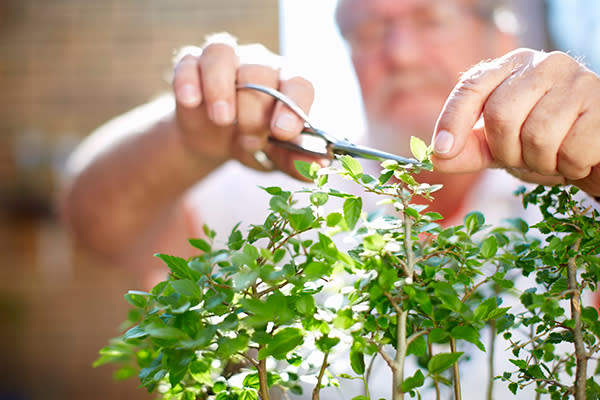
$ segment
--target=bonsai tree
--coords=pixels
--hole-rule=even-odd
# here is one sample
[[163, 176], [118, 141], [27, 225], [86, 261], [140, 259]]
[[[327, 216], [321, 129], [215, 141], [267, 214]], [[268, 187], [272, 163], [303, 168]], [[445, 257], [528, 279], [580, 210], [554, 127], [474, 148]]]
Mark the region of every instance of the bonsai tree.
[[[488, 227], [481, 212], [469, 213], [461, 226], [441, 227], [442, 216], [413, 201], [417, 198], [431, 199], [438, 186], [419, 183], [415, 177], [422, 169], [431, 169], [430, 148], [414, 137], [410, 146], [420, 165], [403, 165], [390, 161], [382, 163], [379, 176], [369, 176], [355, 159], [342, 155], [335, 167], [322, 168], [298, 161], [297, 170], [316, 184], [295, 194], [278, 187], [261, 188], [271, 195], [265, 223], [245, 228], [235, 225], [226, 241], [220, 241], [209, 227], [204, 226], [204, 237], [188, 240], [199, 252], [190, 259], [157, 253], [169, 270], [168, 278], [148, 292], [130, 290], [124, 297], [133, 307], [122, 334], [101, 350], [95, 365], [119, 362], [118, 379], [138, 375], [143, 387], [167, 399], [270, 399], [275, 392], [299, 394], [309, 390], [313, 399], [320, 399], [321, 390], [353, 379], [362, 382], [362, 389], [353, 396], [357, 400], [370, 399], [369, 380], [374, 360], [381, 357], [393, 377], [389, 391], [394, 400], [410, 397], [440, 399], [445, 387], [461, 399], [460, 368], [466, 362], [465, 347], [485, 351], [493, 367], [495, 337], [500, 334], [511, 344], [512, 371], [490, 371], [489, 398], [494, 380], [501, 380], [514, 393], [533, 384], [538, 397], [596, 399], [600, 389], [589, 372], [588, 362], [597, 358], [600, 330], [596, 309], [582, 305], [582, 295], [596, 288], [600, 272], [598, 211], [574, 200], [575, 188], [538, 188], [528, 193], [521, 191], [524, 206], [539, 206], [545, 219], [530, 228], [522, 219], [511, 219], [508, 226]], [[340, 175], [378, 198], [396, 212], [389, 214], [363, 212], [361, 196], [327, 186], [330, 175]], [[347, 371], [331, 370], [332, 359], [347, 359]], [[532, 287], [515, 287], [515, 276], [531, 277]], [[520, 299], [521, 308], [503, 305], [507, 297]], [[481, 339], [483, 330], [490, 330], [492, 340], [485, 346]]]

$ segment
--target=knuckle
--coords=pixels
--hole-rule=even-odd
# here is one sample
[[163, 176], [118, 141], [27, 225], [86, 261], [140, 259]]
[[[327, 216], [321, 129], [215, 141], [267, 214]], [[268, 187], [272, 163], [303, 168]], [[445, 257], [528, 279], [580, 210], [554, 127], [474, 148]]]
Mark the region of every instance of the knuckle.
[[214, 60], [220, 60], [222, 59], [233, 60], [237, 59], [235, 48], [231, 45], [226, 43], [222, 43], [211, 43], [204, 47], [202, 55], [200, 59], [203, 64], [212, 62]]
[[239, 83], [245, 83], [249, 82], [258, 83], [262, 83], [271, 85], [276, 83], [277, 75], [277, 71], [269, 67], [261, 65], [255, 64], [243, 64], [238, 68], [237, 75], [237, 79]]
[[514, 123], [510, 115], [508, 115], [504, 112], [500, 102], [493, 97], [491, 97], [484, 106], [483, 113], [486, 129], [491, 130], [501, 139], [509, 134], [509, 133], [514, 127]]
[[586, 165], [585, 161], [576, 155], [571, 152], [561, 148], [558, 153], [558, 167], [560, 173], [568, 179], [573, 180], [577, 180], [585, 178], [590, 172], [591, 166]]
[[310, 97], [311, 99], [314, 98], [315, 89], [312, 83], [308, 80], [302, 77], [298, 76], [294, 76], [287, 80], [287, 84], [296, 88], [304, 95]]
[[198, 61], [196, 57], [192, 55], [185, 55], [180, 59], [174, 67], [173, 72], [173, 81], [175, 82], [184, 78], [190, 74], [190, 72], [196, 73], [197, 64], [197, 60]]
[[565, 53], [560, 51], [554, 51], [547, 53], [540, 53], [540, 55], [535, 57], [533, 63], [537, 71], [545, 76], [556, 76], [557, 74], [564, 78], [565, 74], [575, 70], [575, 69], [579, 68], [579, 63]]
[[521, 129], [521, 139], [524, 146], [528, 148], [529, 151], [533, 151], [537, 153], [548, 149], [550, 144], [546, 135], [550, 127], [546, 118], [538, 118], [534, 119], [530, 118], [523, 125]]

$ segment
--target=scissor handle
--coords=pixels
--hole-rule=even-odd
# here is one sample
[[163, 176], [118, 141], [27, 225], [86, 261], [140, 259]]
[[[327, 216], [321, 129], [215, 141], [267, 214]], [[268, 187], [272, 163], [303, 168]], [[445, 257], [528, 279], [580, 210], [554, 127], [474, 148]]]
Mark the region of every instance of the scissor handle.
[[291, 142], [279, 140], [270, 136], [268, 141], [288, 150], [298, 151], [315, 156], [333, 158], [333, 154], [345, 154], [357, 157], [381, 161], [389, 159], [397, 161], [404, 164], [418, 164], [417, 160], [400, 156], [363, 146], [354, 145], [346, 140], [340, 140], [315, 127], [310, 121], [308, 115], [291, 99], [284, 94], [275, 89], [262, 85], [250, 83], [237, 84], [237, 89], [253, 89], [267, 94], [280, 101], [288, 107], [304, 121], [305, 127], [302, 133], [322, 138], [326, 143], [326, 152], [322, 153], [313, 151]]
[[308, 116], [294, 101], [284, 94], [277, 90], [263, 85], [249, 83], [237, 84], [236, 89], [253, 89], [269, 95], [280, 101], [288, 107], [303, 120], [306, 125], [311, 128], [316, 130], [315, 126], [311, 123]]

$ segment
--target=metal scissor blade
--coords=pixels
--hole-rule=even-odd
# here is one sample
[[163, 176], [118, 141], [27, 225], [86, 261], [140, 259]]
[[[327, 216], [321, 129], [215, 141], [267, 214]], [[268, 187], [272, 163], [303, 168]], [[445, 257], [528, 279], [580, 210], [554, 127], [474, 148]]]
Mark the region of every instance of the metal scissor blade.
[[380, 161], [393, 160], [403, 164], [420, 164], [416, 159], [399, 156], [394, 154], [378, 150], [364, 146], [356, 145], [346, 141], [338, 141], [330, 145], [331, 150], [334, 154], [347, 155]]

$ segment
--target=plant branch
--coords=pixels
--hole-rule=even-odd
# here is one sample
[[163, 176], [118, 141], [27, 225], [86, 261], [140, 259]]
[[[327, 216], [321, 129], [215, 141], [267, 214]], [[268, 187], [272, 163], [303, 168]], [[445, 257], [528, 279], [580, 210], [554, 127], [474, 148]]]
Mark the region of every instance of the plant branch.
[[318, 377], [318, 378], [312, 393], [312, 400], [319, 400], [319, 395], [322, 383], [322, 380], [326, 370], [329, 364], [328, 363], [328, 354], [330, 353], [325, 353]]
[[259, 379], [259, 392], [261, 400], [270, 400], [270, 396], [268, 388], [268, 379], [266, 363], [266, 359], [263, 359], [258, 362], [258, 367], [257, 367]]
[[394, 364], [394, 360], [383, 350], [383, 346], [379, 345], [376, 341], [371, 338], [366, 338], [367, 341], [371, 344], [375, 345], [377, 348], [378, 353], [379, 353], [389, 367], [392, 371], [393, 372], [395, 372], [396, 367]]
[[247, 354], [242, 352], [238, 352], [238, 355], [242, 356], [244, 358], [257, 369], [259, 368], [259, 363]]
[[[577, 274], [576, 255], [568, 259], [567, 270], [568, 289], [576, 291], [576, 293], [572, 294], [570, 299], [571, 311], [571, 316], [575, 323], [573, 333], [575, 350], [576, 364], [575, 391], [575, 400], [585, 400], [585, 393], [587, 374], [587, 356], [583, 336], [581, 316], [581, 311], [580, 294], [577, 279]], [[573, 245], [576, 254], [582, 240], [579, 237]]]
[[496, 321], [492, 320], [489, 325], [490, 329], [490, 341], [489, 345], [488, 366], [488, 379], [487, 400], [493, 400], [493, 393], [495, 373], [494, 368], [494, 361], [496, 341], [496, 336], [497, 332], [496, 327]]
[[[460, 378], [458, 362], [455, 362], [453, 366], [453, 377], [454, 399], [457, 400], [461, 400], [462, 398], [461, 393]], [[454, 353], [456, 352], [456, 340], [453, 338], [451, 338], [450, 341], [451, 352]]]
[[426, 330], [419, 331], [414, 333], [409, 337], [408, 338], [406, 342], [407, 344], [407, 348], [411, 344], [418, 338], [430, 332], [430, 329], [426, 329]]

